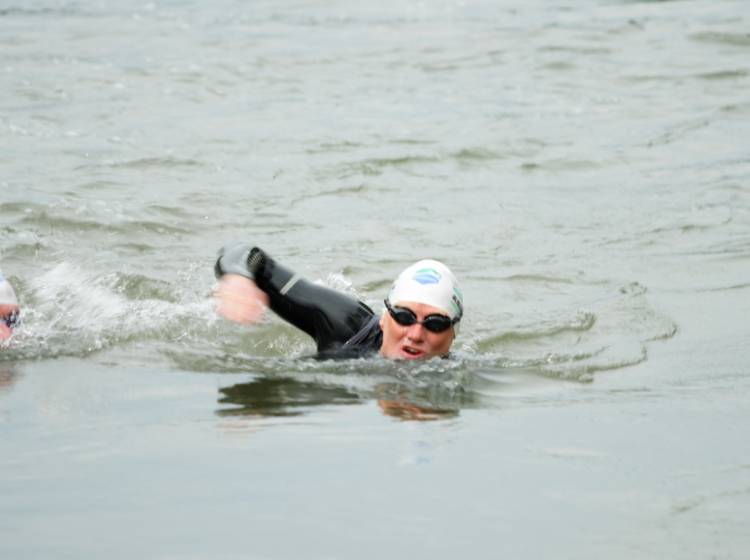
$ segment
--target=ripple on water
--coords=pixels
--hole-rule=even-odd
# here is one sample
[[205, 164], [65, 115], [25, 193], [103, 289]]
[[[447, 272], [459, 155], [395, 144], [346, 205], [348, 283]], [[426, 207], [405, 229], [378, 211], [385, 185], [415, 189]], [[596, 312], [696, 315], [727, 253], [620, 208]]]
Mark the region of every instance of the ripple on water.
[[17, 6], [10, 6], [6, 8], [0, 9], [0, 17], [13, 16], [30, 16], [32, 17], [41, 16], [45, 17], [50, 16], [66, 16], [80, 13], [80, 12], [75, 5], [61, 5], [56, 7], [49, 6], [45, 7], [33, 8]]
[[744, 69], [733, 69], [729, 70], [724, 70], [699, 74], [696, 76], [700, 79], [710, 81], [734, 80], [746, 78], [750, 73]]
[[636, 281], [620, 287], [615, 293], [589, 304], [586, 309], [549, 313], [530, 322], [511, 324], [503, 333], [484, 336], [467, 344], [467, 348], [480, 354], [502, 357], [505, 361], [504, 367], [532, 368], [547, 376], [590, 382], [594, 373], [638, 364], [647, 358], [646, 344], [651, 341], [670, 338], [676, 334], [678, 328], [671, 319], [654, 309], [648, 300], [646, 287]]
[[743, 48], [750, 48], [750, 33], [719, 32], [715, 31], [707, 31], [705, 32], [694, 33], [688, 36], [691, 40], [706, 43], [712, 43], [724, 45], [728, 45]]
[[578, 160], [570, 158], [559, 158], [536, 162], [525, 162], [519, 165], [523, 171], [530, 172], [536, 172], [540, 171], [549, 172], [571, 172], [591, 170], [599, 168], [604, 165], [604, 161]]
[[[189, 233], [193, 231], [176, 225], [171, 225], [163, 221], [139, 220], [128, 219], [124, 216], [114, 216], [110, 213], [102, 213], [95, 210], [85, 209], [77, 215], [68, 211], [58, 212], [52, 209], [28, 210], [19, 221], [24, 228], [42, 232], [46, 231], [79, 233], [84, 232], [97, 232], [109, 234], [125, 234], [135, 232], [180, 235]], [[113, 221], [114, 217], [118, 221]]]
[[168, 170], [180, 168], [196, 168], [205, 166], [205, 163], [197, 160], [186, 158], [164, 157], [148, 157], [129, 160], [110, 160], [94, 163], [90, 163], [77, 167], [76, 170], [97, 169], [105, 168], [110, 169], [141, 170], [148, 170], [161, 169]]

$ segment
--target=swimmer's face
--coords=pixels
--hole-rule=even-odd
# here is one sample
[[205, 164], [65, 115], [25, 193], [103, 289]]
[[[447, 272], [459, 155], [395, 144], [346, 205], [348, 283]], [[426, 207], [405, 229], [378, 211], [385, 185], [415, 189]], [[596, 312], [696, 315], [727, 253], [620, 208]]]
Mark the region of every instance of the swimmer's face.
[[455, 337], [455, 332], [453, 326], [442, 332], [436, 333], [426, 329], [420, 322], [430, 315], [437, 314], [445, 316], [445, 312], [438, 308], [425, 304], [410, 302], [399, 302], [392, 307], [410, 309], [416, 316], [418, 322], [408, 326], [398, 324], [387, 310], [380, 318], [380, 325], [383, 332], [383, 340], [380, 353], [383, 357], [394, 359], [403, 359], [407, 360], [428, 359], [434, 357], [442, 357], [447, 355]]
[[13, 330], [11, 326], [13, 322], [11, 319], [14, 313], [18, 311], [18, 305], [0, 304], [0, 341], [10, 338]]

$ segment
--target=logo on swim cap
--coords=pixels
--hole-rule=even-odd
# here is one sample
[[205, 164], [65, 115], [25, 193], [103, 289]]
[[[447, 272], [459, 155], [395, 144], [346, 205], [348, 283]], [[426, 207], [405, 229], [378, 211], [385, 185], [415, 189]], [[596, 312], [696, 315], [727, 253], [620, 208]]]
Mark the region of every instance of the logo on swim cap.
[[436, 284], [440, 283], [441, 275], [437, 271], [431, 268], [423, 268], [416, 271], [413, 277], [413, 280], [423, 285]]

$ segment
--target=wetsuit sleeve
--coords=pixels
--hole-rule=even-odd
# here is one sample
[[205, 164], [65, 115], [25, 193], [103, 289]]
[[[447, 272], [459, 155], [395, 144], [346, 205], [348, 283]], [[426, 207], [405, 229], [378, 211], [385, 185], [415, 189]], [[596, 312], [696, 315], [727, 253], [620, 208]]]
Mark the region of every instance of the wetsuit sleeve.
[[366, 305], [350, 296], [329, 288], [315, 284], [301, 277], [278, 263], [259, 248], [243, 244], [225, 247], [220, 253], [215, 268], [217, 278], [226, 273], [240, 274], [254, 281], [269, 297], [271, 309], [285, 320], [310, 335], [316, 342], [319, 352], [328, 351], [339, 347], [359, 332], [375, 313]]

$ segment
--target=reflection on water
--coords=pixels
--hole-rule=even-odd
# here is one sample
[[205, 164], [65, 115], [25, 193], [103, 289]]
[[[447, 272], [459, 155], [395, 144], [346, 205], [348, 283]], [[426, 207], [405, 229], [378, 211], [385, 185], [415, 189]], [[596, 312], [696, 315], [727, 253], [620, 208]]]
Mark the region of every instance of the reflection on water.
[[13, 365], [0, 363], [0, 391], [6, 390], [12, 387], [18, 376]]
[[282, 378], [261, 377], [245, 383], [238, 384], [220, 389], [223, 396], [218, 400], [220, 404], [234, 405], [230, 408], [221, 409], [216, 413], [222, 416], [294, 416], [304, 414], [306, 409], [316, 406], [327, 405], [356, 404], [363, 402], [359, 395], [343, 387], [322, 385], [315, 383], [300, 381], [288, 377]]
[[408, 400], [398, 400], [378, 399], [377, 404], [384, 414], [404, 420], [428, 421], [452, 418], [459, 415], [459, 410], [443, 409], [428, 406], [418, 405]]
[[380, 382], [368, 388], [365, 384], [355, 388], [348, 385], [299, 380], [292, 377], [264, 377], [259, 378], [220, 389], [219, 403], [228, 407], [217, 410], [219, 416], [298, 416], [310, 412], [316, 407], [331, 405], [357, 405], [375, 399], [382, 413], [399, 419], [424, 421], [450, 418], [458, 416], [461, 408], [474, 404], [472, 397], [462, 389], [450, 388], [440, 381], [426, 384], [406, 381]]
[[462, 408], [468, 408], [477, 405], [477, 394], [466, 390], [464, 384], [455, 384], [441, 380], [418, 384], [405, 381], [379, 384], [375, 389], [374, 396], [381, 411], [386, 415], [406, 420], [417, 420], [421, 421], [446, 419], [458, 416]]

